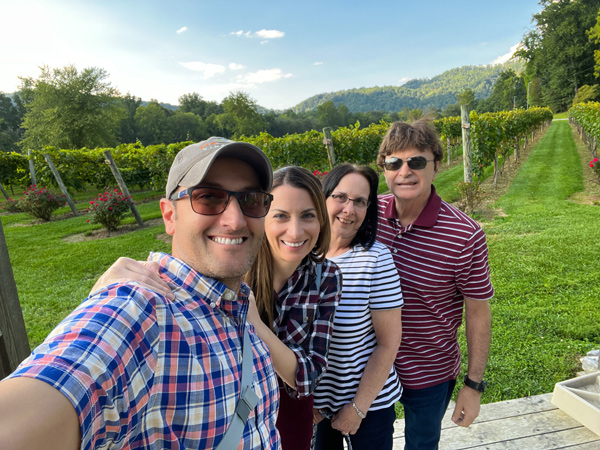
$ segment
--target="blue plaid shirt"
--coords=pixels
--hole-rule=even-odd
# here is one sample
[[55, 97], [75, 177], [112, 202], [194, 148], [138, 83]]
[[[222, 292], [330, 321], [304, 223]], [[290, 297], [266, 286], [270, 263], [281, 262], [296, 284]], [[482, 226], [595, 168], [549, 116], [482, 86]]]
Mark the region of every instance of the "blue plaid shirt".
[[[12, 375], [37, 378], [55, 387], [71, 401], [79, 416], [83, 449], [98, 448], [208, 449], [217, 446], [227, 430], [240, 395], [242, 344], [247, 312], [249, 288], [244, 284], [238, 296], [220, 282], [203, 276], [181, 261], [166, 254], [152, 253], [148, 259], [159, 262], [161, 276], [170, 284], [176, 299], [171, 301], [135, 283], [114, 284], [95, 293], [68, 316]], [[275, 424], [279, 400], [277, 382], [268, 350], [251, 328], [250, 334], [253, 350], [253, 387], [260, 401], [249, 417], [239, 449], [271, 449], [281, 447]]]

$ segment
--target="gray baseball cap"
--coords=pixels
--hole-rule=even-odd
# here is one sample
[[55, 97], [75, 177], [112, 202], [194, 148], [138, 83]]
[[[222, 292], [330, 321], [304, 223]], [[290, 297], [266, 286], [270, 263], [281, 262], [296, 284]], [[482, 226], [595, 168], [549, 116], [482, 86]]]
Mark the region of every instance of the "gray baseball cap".
[[257, 146], [244, 142], [238, 142], [220, 137], [212, 137], [207, 140], [192, 144], [182, 149], [175, 157], [169, 172], [166, 188], [166, 198], [170, 198], [179, 186], [191, 187], [201, 183], [215, 160], [220, 157], [225, 157], [239, 159], [251, 165], [257, 173], [262, 189], [268, 192], [272, 187], [272, 166], [267, 156]]

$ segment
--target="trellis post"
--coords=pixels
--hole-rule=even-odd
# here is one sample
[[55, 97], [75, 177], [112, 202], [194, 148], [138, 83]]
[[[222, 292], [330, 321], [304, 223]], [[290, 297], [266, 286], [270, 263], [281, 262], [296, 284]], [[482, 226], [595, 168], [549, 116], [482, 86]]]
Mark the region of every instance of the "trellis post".
[[472, 183], [472, 174], [471, 151], [470, 125], [470, 120], [468, 112], [468, 105], [461, 105], [461, 115], [462, 131], [463, 151], [464, 175], [464, 183]]
[[328, 127], [323, 128], [323, 133], [324, 137], [323, 144], [326, 146], [328, 157], [330, 168], [332, 170], [335, 165], [335, 159], [334, 148], [331, 136], [331, 129], [332, 128]]
[[56, 180], [71, 209], [74, 215], [78, 216], [79, 214], [73, 201], [61, 178], [59, 173], [54, 164], [50, 155], [48, 154], [44, 154], [44, 157]]
[[1, 221], [0, 222], [0, 380], [16, 369], [19, 363], [30, 354], [30, 349], [23, 317], [8, 251]]
[[[110, 167], [111, 171], [121, 190], [124, 195], [129, 198], [130, 194], [111, 153], [110, 150], [106, 150], [103, 152], [106, 159], [105, 162]], [[129, 205], [132, 213], [137, 223], [140, 227], [144, 227], [144, 223], [133, 201], [129, 201]]]

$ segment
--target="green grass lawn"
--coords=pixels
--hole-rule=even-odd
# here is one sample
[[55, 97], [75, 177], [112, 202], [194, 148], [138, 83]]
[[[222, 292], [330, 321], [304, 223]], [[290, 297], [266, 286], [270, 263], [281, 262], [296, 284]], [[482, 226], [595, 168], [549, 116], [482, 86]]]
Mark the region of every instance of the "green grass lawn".
[[[571, 136], [571, 129], [566, 121], [554, 123], [523, 165], [507, 193], [494, 205], [506, 214], [484, 225], [488, 239], [491, 272], [496, 294], [491, 303], [493, 318], [493, 338], [486, 378], [490, 386], [482, 399], [484, 403], [550, 392], [556, 382], [573, 377], [580, 367], [578, 358], [591, 349], [600, 347], [600, 206], [575, 203], [568, 198], [583, 189], [582, 163]], [[86, 215], [37, 224], [23, 214], [0, 215], [5, 234], [31, 346], [39, 344], [53, 327], [86, 296], [98, 276], [120, 255], [144, 260], [149, 250], [168, 251], [168, 245], [156, 237], [165, 231], [163, 225], [147, 227], [134, 232], [102, 239], [79, 242], [65, 242], [64, 237], [100, 228], [86, 222]], [[437, 189], [445, 200], [452, 201], [452, 189], [462, 178], [462, 165], [442, 171], [436, 178]], [[143, 220], [161, 217], [157, 201], [142, 202], [144, 194], [134, 194]], [[94, 192], [75, 196], [79, 206], [85, 209], [85, 203], [95, 196]], [[126, 222], [136, 223], [131, 216]], [[460, 339], [465, 341], [461, 330]]]

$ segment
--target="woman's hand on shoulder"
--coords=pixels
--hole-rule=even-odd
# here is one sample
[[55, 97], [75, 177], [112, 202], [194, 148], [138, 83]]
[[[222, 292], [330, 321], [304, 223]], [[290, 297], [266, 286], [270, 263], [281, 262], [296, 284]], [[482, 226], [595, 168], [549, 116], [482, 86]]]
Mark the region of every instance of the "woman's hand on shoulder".
[[107, 271], [102, 274], [95, 284], [90, 293], [91, 294], [103, 287], [115, 283], [119, 283], [135, 281], [149, 289], [158, 293], [170, 299], [174, 299], [174, 296], [169, 286], [159, 275], [159, 266], [157, 262], [151, 261], [137, 261], [130, 258], [120, 257]]

